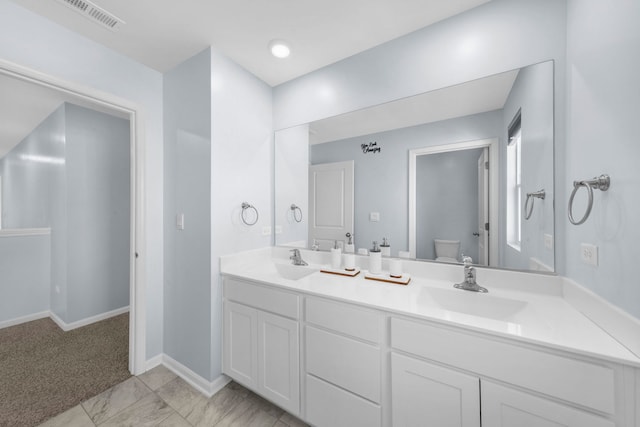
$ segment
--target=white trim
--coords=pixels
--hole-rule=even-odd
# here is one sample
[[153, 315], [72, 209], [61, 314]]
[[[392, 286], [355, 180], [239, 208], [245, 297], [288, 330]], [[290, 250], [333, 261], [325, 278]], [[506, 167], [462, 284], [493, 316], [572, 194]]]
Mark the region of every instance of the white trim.
[[44, 235], [48, 235], [52, 232], [50, 228], [25, 228], [21, 229], [0, 229], [0, 238], [5, 237], [16, 237], [29, 236]]
[[50, 311], [50, 316], [53, 321], [64, 331], [69, 331], [75, 329], [100, 321], [119, 315], [124, 313], [129, 312], [129, 306], [120, 308], [93, 316], [70, 323], [67, 323], [64, 321], [54, 313]]
[[8, 76], [63, 92], [104, 107], [116, 110], [129, 116], [131, 133], [131, 163], [130, 167], [131, 179], [131, 205], [130, 284], [130, 302], [131, 311], [129, 331], [129, 369], [132, 374], [136, 375], [144, 372], [146, 360], [146, 322], [145, 298], [146, 282], [146, 232], [144, 219], [145, 211], [145, 184], [144, 180], [146, 159], [145, 154], [146, 143], [143, 124], [142, 109], [139, 105], [100, 90], [57, 78], [11, 62], [0, 59], [0, 75]]
[[605, 331], [635, 355], [640, 357], [640, 320], [607, 301], [588, 289], [574, 281], [566, 277], [562, 277], [563, 281], [563, 295], [566, 301]]
[[498, 211], [499, 213], [498, 192], [498, 138], [488, 139], [469, 141], [433, 146], [410, 150], [409, 153], [409, 192], [408, 196], [409, 208], [409, 250], [411, 258], [416, 258], [417, 253], [416, 230], [416, 162], [418, 156], [423, 155], [464, 150], [488, 147], [489, 151], [489, 161], [490, 165], [489, 174], [489, 204], [490, 208], [489, 221], [491, 225], [491, 229], [489, 235], [489, 254], [490, 266], [497, 266], [498, 254]]
[[50, 311], [44, 311], [42, 312], [36, 313], [12, 319], [7, 320], [0, 322], [0, 329], [1, 329], [40, 319], [50, 317]]
[[163, 354], [161, 353], [147, 360], [145, 364], [145, 372], [150, 370], [158, 366], [163, 364]]
[[221, 375], [212, 381], [208, 381], [188, 368], [166, 354], [162, 354], [163, 365], [180, 377], [186, 382], [208, 398], [212, 396], [222, 389], [227, 384], [232, 380], [225, 375]]

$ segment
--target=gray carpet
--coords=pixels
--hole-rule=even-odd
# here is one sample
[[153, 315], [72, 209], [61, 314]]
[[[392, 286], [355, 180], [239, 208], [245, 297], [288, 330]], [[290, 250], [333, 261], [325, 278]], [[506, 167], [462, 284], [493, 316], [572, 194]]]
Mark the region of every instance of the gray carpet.
[[62, 331], [51, 319], [46, 318], [6, 328], [0, 330], [0, 427], [36, 426], [43, 421], [76, 405], [83, 400], [96, 395], [131, 376], [128, 370], [128, 313], [66, 332]]

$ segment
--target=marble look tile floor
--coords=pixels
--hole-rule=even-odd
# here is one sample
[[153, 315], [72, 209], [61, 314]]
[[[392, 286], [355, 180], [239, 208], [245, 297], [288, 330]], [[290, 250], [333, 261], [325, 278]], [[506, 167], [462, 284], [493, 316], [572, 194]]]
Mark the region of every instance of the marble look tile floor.
[[56, 427], [135, 426], [192, 427], [197, 426], [254, 427], [300, 427], [308, 425], [235, 382], [231, 382], [211, 398], [205, 397], [179, 377], [163, 366], [159, 366], [137, 377], [132, 377], [104, 392], [43, 423], [40, 427]]

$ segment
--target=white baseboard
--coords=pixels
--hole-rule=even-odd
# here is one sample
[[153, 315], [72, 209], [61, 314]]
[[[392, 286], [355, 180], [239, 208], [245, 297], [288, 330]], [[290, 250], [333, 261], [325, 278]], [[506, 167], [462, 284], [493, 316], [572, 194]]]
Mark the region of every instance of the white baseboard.
[[161, 353], [147, 360], [145, 364], [145, 371], [148, 371], [162, 364], [163, 364], [163, 354]]
[[52, 312], [49, 314], [52, 320], [64, 331], [68, 331], [84, 326], [103, 320], [125, 313], [129, 311], [129, 305], [124, 307], [107, 312], [103, 313], [73, 322], [69, 323], [64, 322], [62, 319]]
[[0, 329], [28, 322], [45, 318], [50, 316], [50, 311], [44, 311], [42, 312], [36, 313], [12, 319], [7, 320], [0, 322]]
[[[222, 375], [212, 381], [208, 381], [188, 368], [166, 354], [162, 354], [162, 361], [163, 365], [180, 377], [189, 384], [208, 398], [212, 396], [222, 389], [227, 384], [232, 380], [228, 376]], [[154, 358], [147, 362], [149, 365]]]

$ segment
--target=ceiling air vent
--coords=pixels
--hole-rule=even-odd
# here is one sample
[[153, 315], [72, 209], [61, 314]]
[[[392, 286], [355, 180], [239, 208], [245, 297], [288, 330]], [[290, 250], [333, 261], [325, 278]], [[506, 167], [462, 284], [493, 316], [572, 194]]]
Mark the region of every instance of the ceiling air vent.
[[79, 13], [88, 19], [96, 23], [113, 31], [117, 31], [125, 22], [89, 1], [87, 0], [56, 0], [59, 2]]

